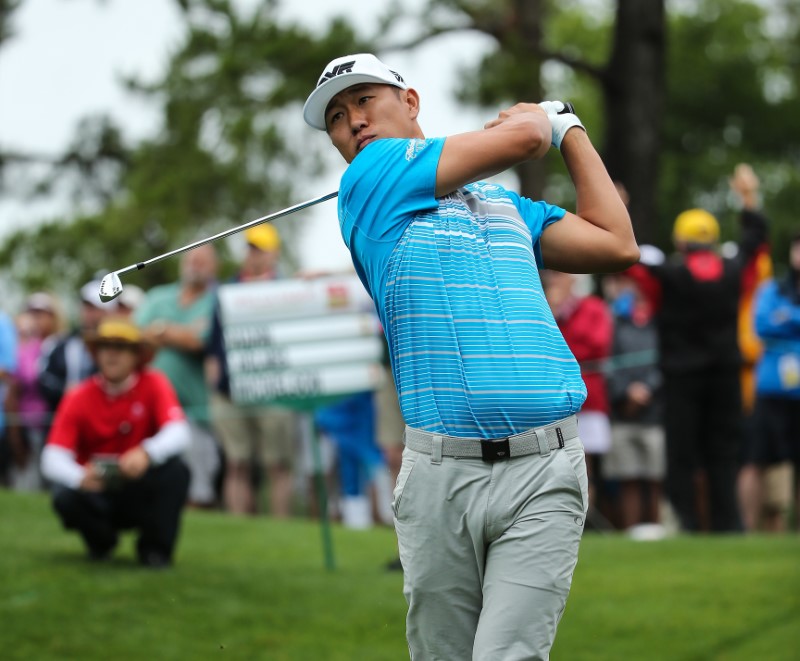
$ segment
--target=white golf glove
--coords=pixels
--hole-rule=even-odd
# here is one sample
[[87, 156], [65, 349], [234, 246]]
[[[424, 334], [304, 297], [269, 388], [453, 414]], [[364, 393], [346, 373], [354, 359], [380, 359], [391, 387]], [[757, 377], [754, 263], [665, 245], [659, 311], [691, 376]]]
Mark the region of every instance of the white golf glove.
[[562, 101], [545, 101], [538, 104], [546, 113], [551, 123], [552, 131], [551, 144], [559, 150], [563, 138], [570, 129], [574, 127], [578, 127], [585, 131], [585, 128], [575, 113], [565, 112], [566, 106]]
[[640, 263], [641, 263], [647, 266], [659, 266], [665, 262], [665, 253], [655, 246], [648, 244], [639, 245], [640, 251]]

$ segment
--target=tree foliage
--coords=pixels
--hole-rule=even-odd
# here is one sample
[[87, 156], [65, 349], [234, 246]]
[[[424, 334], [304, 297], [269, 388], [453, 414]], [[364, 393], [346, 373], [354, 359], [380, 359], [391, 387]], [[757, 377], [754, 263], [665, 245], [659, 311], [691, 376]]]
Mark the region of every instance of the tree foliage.
[[[461, 102], [494, 106], [553, 97], [573, 100], [614, 175], [629, 187], [638, 236], [667, 246], [672, 220], [681, 209], [701, 205], [720, 216], [726, 236], [734, 236], [727, 203], [727, 179], [737, 161], [750, 161], [762, 177], [766, 210], [774, 218], [778, 258], [800, 205], [800, 8], [790, 0], [704, 0], [671, 4], [666, 13], [663, 0], [431, 0], [415, 15], [395, 1], [375, 34], [361, 35], [346, 18], [335, 18], [321, 33], [280, 18], [278, 0], [242, 5], [231, 0], [177, 0], [185, 23], [185, 36], [170, 56], [163, 77], [155, 81], [127, 80], [129, 90], [161, 108], [160, 131], [137, 144], [127, 144], [113, 117], [87, 117], [63, 154], [48, 161], [48, 175], [30, 187], [38, 195], [70, 190], [78, 211], [32, 230], [20, 229], [0, 247], [0, 269], [27, 289], [63, 283], [73, 287], [99, 270], [126, 265], [297, 201], [304, 180], [319, 173], [324, 160], [302, 137], [309, 135], [300, 122], [300, 106], [323, 63], [343, 53], [413, 48], [452, 31], [477, 31], [492, 38], [495, 47], [464, 78]], [[525, 165], [520, 171], [521, 190], [535, 197], [545, 191], [555, 202], [571, 204], [563, 170], [555, 158]], [[174, 277], [176, 265], [173, 260], [148, 268], [136, 281], [145, 286]], [[0, 41], [9, 34], [8, 18], [19, 0], [1, 0]], [[393, 28], [414, 24], [413, 36]]]
[[[159, 133], [137, 144], [124, 144], [112, 117], [87, 117], [67, 152], [52, 163], [47, 177], [35, 187], [40, 194], [68, 184], [87, 212], [67, 221], [59, 218], [33, 231], [13, 233], [0, 251], [0, 265], [27, 289], [60, 281], [77, 283], [100, 271], [132, 264], [279, 208], [295, 195], [298, 182], [319, 171], [319, 155], [298, 145], [292, 121], [324, 62], [343, 52], [370, 48], [344, 20], [334, 20], [322, 35], [279, 19], [277, 1], [261, 2], [249, 13], [230, 0], [184, 0], [179, 2], [186, 25], [185, 39], [172, 54], [163, 78], [153, 82], [131, 79], [125, 82], [130, 91], [160, 106], [162, 117]], [[174, 260], [151, 266], [136, 281], [145, 287], [175, 276], [177, 265]], [[54, 262], [71, 264], [58, 275], [47, 273]]]
[[[800, 80], [800, 5], [790, 0], [703, 0], [675, 4], [664, 14], [662, 0], [616, 0], [612, 3], [587, 0], [538, 1], [430, 0], [420, 17], [421, 33], [410, 45], [456, 30], [477, 30], [494, 38], [497, 47], [462, 78], [468, 82], [460, 92], [462, 100], [489, 106], [545, 98], [572, 99], [603, 154], [612, 176], [624, 182], [631, 195], [631, 212], [639, 239], [668, 247], [672, 221], [682, 209], [703, 205], [723, 219], [726, 239], [736, 236], [734, 214], [729, 213], [728, 179], [737, 162], [750, 162], [761, 177], [766, 211], [773, 220], [773, 241], [778, 262], [786, 258], [785, 242], [795, 221], [800, 188]], [[555, 169], [547, 178], [548, 195], [568, 204], [564, 170]], [[544, 182], [520, 173], [522, 191], [536, 196]]]
[[[7, 42], [15, 36], [15, 30], [13, 24], [12, 17], [14, 13], [20, 6], [22, 0], [0, 0], [0, 48]], [[7, 162], [13, 158], [13, 155], [7, 153], [0, 149], [0, 185], [2, 181], [3, 170]]]
[[786, 242], [792, 227], [796, 228], [800, 196], [800, 6], [791, 2], [766, 5], [738, 0], [702, 0], [689, 11], [673, 15], [670, 27], [668, 101], [664, 134], [663, 166], [659, 199], [659, 228], [664, 242], [675, 214], [692, 205], [704, 206], [722, 219], [726, 238], [734, 236], [733, 215], [728, 213], [728, 178], [737, 162], [750, 162], [761, 177], [765, 209], [772, 220], [773, 252], [778, 261], [786, 260]]
[[[416, 42], [455, 30], [475, 30], [490, 36], [497, 45], [465, 79], [461, 99], [486, 105], [511, 104], [521, 101], [539, 101], [545, 98], [579, 101], [576, 106], [602, 152], [612, 176], [626, 185], [631, 195], [631, 213], [639, 235], [649, 234], [657, 184], [664, 88], [665, 17], [664, 0], [617, 0], [614, 11], [597, 11], [598, 2], [535, 0], [431, 0], [419, 22], [426, 27]], [[517, 169], [522, 193], [538, 199], [544, 191], [547, 162], [522, 163]], [[571, 203], [561, 167], [560, 184], [549, 191], [563, 204]], [[592, 85], [594, 94], [583, 91]]]
[[0, 0], [0, 45], [9, 39], [14, 35], [14, 31], [11, 19], [12, 15], [19, 7], [21, 3], [21, 0]]

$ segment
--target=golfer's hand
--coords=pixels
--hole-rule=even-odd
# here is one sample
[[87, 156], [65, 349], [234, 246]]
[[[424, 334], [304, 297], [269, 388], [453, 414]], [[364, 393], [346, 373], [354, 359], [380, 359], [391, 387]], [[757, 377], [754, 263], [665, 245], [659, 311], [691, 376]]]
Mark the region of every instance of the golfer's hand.
[[488, 122], [484, 126], [485, 129], [490, 129], [508, 120], [517, 115], [532, 113], [543, 115], [545, 119], [548, 115], [538, 104], [530, 103], [518, 103], [511, 107], [501, 111], [496, 118]]
[[79, 489], [83, 491], [94, 492], [102, 492], [105, 488], [105, 483], [101, 475], [96, 466], [92, 463], [88, 463], [85, 467], [85, 471], [84, 476], [79, 485]]
[[[547, 136], [552, 134], [553, 130], [546, 113], [536, 103], [519, 103], [500, 111], [496, 118], [484, 124], [483, 129], [492, 129], [507, 123], [517, 123], [531, 125], [532, 135], [538, 135]], [[543, 140], [541, 145], [536, 151], [532, 158], [541, 158], [549, 151], [549, 145]]]
[[123, 477], [127, 479], [134, 480], [140, 478], [146, 471], [150, 464], [150, 459], [145, 450], [141, 447], [137, 447], [129, 450], [119, 457], [119, 464], [120, 472]]
[[569, 112], [564, 112], [566, 107], [564, 103], [560, 101], [544, 101], [539, 105], [546, 113], [551, 123], [552, 129], [552, 146], [559, 150], [564, 137], [569, 130], [573, 128], [579, 128], [585, 132], [585, 128], [577, 115]]

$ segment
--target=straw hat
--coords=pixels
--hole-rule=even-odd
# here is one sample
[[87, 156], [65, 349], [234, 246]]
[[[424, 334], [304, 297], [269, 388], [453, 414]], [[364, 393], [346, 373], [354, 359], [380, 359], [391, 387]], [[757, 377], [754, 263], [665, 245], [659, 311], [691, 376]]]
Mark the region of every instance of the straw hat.
[[104, 344], [111, 344], [109, 343], [128, 345], [137, 350], [139, 357], [139, 368], [152, 360], [155, 354], [156, 348], [143, 334], [141, 330], [132, 322], [126, 318], [110, 317], [100, 322], [96, 331], [84, 333], [84, 340], [88, 349], [95, 359], [98, 348]]

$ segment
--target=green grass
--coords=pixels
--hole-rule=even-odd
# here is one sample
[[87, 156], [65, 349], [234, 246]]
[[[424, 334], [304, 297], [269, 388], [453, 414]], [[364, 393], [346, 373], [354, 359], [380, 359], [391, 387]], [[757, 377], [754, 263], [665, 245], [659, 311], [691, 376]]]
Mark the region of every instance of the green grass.
[[[0, 492], [0, 658], [7, 660], [220, 659], [285, 661], [408, 659], [404, 636], [404, 606], [401, 575], [384, 571], [383, 565], [396, 554], [391, 530], [350, 531], [334, 527], [335, 571], [325, 569], [319, 525], [308, 521], [243, 520], [216, 513], [187, 512], [175, 568], [160, 573], [141, 569], [134, 563], [133, 536], [126, 536], [113, 563], [93, 566], [84, 561], [78, 536], [61, 531], [45, 496]], [[800, 542], [797, 537], [683, 537], [656, 543], [636, 543], [619, 536], [588, 535], [584, 541], [572, 593], [551, 658], [557, 660], [787, 660], [800, 658]]]

